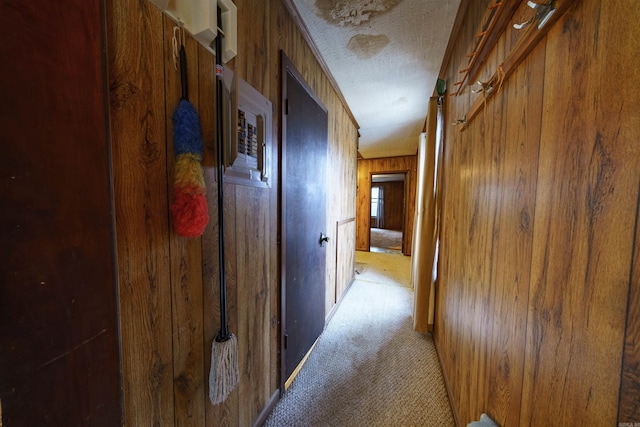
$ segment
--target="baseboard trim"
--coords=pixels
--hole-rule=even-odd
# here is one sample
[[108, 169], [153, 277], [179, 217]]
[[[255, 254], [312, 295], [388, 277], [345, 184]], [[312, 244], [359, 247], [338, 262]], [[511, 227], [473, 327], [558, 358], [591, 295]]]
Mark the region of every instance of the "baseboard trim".
[[[306, 362], [313, 351], [320, 338], [321, 334], [316, 340], [311, 347], [307, 352], [289, 377], [285, 382], [284, 386], [284, 390], [287, 390], [295, 379]], [[326, 322], [323, 331], [326, 327]]]
[[455, 423], [457, 427], [460, 427], [461, 425], [457, 409], [455, 405], [450, 385], [444, 366], [443, 360], [441, 356], [441, 352], [437, 341], [432, 333], [431, 335], [433, 340], [444, 381], [445, 386], [450, 405], [454, 418]]
[[276, 389], [276, 390], [272, 395], [267, 403], [258, 416], [253, 424], [253, 427], [262, 427], [266, 420], [279, 400], [280, 398], [280, 389]]

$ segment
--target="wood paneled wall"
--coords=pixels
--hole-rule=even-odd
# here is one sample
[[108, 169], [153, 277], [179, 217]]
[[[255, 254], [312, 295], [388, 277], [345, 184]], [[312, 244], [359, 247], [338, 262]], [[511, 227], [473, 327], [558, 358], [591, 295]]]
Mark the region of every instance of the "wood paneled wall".
[[403, 180], [393, 182], [375, 183], [374, 186], [380, 187], [383, 189], [384, 205], [384, 227], [380, 227], [383, 228], [393, 230], [402, 230], [404, 223], [404, 210], [405, 188]]
[[405, 199], [403, 253], [407, 255], [411, 255], [413, 224], [413, 219], [415, 207], [417, 160], [417, 155], [405, 156], [371, 159], [357, 159], [357, 183], [356, 246], [356, 250], [369, 251], [370, 241], [371, 179], [371, 175], [375, 173], [388, 173], [407, 172], [405, 180]]
[[[175, 236], [168, 214], [172, 196], [173, 159], [171, 114], [179, 98], [179, 73], [173, 68], [171, 42], [174, 24], [147, 1], [113, 0], [107, 1], [107, 24], [115, 209], [120, 308], [124, 417], [126, 425], [243, 425], [253, 425], [278, 388], [279, 291], [278, 268], [278, 147], [280, 100], [280, 49], [284, 50], [329, 110], [329, 161], [327, 230], [334, 230], [338, 221], [355, 217], [355, 184], [357, 129], [280, 0], [259, 1], [235, 0], [238, 11], [238, 56], [226, 65], [271, 100], [274, 114], [271, 189], [225, 184], [225, 233], [228, 310], [230, 330], [238, 336], [240, 384], [223, 405], [212, 406], [208, 399], [208, 377], [211, 342], [219, 327], [215, 150], [213, 56], [188, 36], [186, 46], [189, 65], [189, 97], [200, 113], [205, 143], [204, 168], [211, 219], [203, 238], [185, 239]], [[327, 251], [327, 286], [335, 296], [336, 274], [343, 259], [335, 257], [338, 243], [332, 238]], [[354, 238], [346, 238], [344, 252], [353, 252]]]
[[[336, 222], [336, 239], [337, 243], [336, 262], [336, 270], [335, 293], [326, 297], [329, 303], [332, 295], [334, 299], [331, 303], [336, 304], [344, 294], [353, 281], [355, 269], [355, 217]], [[328, 316], [332, 313], [327, 310]], [[327, 290], [332, 289], [328, 285]]]
[[640, 206], [640, 196], [637, 205], [635, 231], [634, 249], [629, 298], [627, 308], [626, 336], [624, 349], [621, 388], [618, 416], [619, 422], [635, 422], [640, 419], [640, 303]]
[[325, 103], [329, 112], [329, 143], [327, 161], [327, 233], [335, 229], [337, 234], [327, 244], [326, 276], [327, 294], [325, 313], [330, 313], [336, 302], [340, 300], [343, 294], [348, 288], [355, 277], [355, 252], [356, 234], [355, 223], [356, 213], [357, 157], [358, 130], [353, 124], [347, 111], [339, 105], [339, 100], [332, 96], [325, 94], [323, 99], [331, 100], [330, 104]]
[[[464, 116], [476, 96], [467, 87], [458, 97], [446, 97], [443, 224], [436, 313], [435, 338], [455, 412], [460, 426], [477, 419], [484, 411], [502, 426], [531, 425], [614, 425], [618, 422], [640, 422], [638, 403], [640, 396], [638, 376], [638, 246], [637, 233], [640, 180], [640, 100], [640, 78], [631, 61], [640, 48], [638, 38], [621, 36], [620, 28], [631, 28], [640, 17], [640, 4], [633, 0], [609, 2], [585, 0], [576, 2], [503, 85], [482, 111], [463, 132], [449, 124]], [[444, 74], [450, 88], [467, 62], [488, 3], [471, 1]], [[484, 81], [494, 72], [517, 41], [517, 33], [510, 27], [498, 42], [479, 79]], [[531, 13], [524, 4], [516, 19]]]

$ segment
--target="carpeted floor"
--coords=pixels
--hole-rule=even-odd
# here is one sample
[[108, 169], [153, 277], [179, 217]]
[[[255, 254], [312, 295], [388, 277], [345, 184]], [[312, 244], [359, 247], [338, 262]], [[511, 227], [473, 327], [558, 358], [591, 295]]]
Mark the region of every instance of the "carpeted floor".
[[[432, 338], [413, 331], [411, 318], [413, 293], [408, 287], [408, 272], [411, 258], [398, 255], [376, 254], [356, 252], [356, 265], [363, 271], [359, 274], [300, 372], [267, 419], [265, 426], [386, 426], [455, 426]], [[390, 272], [395, 264], [398, 271]], [[401, 257], [385, 259], [379, 257]]]
[[402, 241], [403, 235], [402, 231], [376, 228], [370, 228], [370, 247], [375, 248], [387, 249], [393, 251], [402, 252]]
[[410, 282], [411, 257], [405, 256], [401, 254], [394, 254], [356, 251], [356, 280], [408, 287], [410, 287]]

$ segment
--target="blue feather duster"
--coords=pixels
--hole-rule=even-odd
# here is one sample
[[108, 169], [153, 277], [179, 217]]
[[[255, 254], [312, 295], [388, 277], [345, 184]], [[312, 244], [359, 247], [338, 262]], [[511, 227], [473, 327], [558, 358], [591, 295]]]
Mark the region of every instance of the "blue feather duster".
[[204, 148], [199, 115], [193, 106], [188, 100], [183, 98], [175, 109], [172, 117], [173, 123], [173, 139], [174, 153], [176, 157], [182, 154], [189, 153], [202, 155]]

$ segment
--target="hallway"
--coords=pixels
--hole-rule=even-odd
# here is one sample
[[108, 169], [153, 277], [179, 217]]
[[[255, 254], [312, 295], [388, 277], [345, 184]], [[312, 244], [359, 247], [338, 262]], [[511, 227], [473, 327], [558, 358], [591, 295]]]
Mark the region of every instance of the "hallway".
[[[228, 53], [203, 42], [165, 12], [179, 3], [212, 9], [213, 2], [182, 0], [70, 0], [62, 15], [56, 2], [3, 1], [4, 65], [0, 70], [3, 134], [0, 152], [0, 226], [5, 236], [0, 274], [0, 425], [205, 426], [260, 426], [284, 394], [272, 425], [443, 425], [430, 417], [448, 405], [460, 427], [486, 414], [500, 426], [607, 426], [640, 424], [640, 143], [640, 74], [630, 61], [640, 50], [640, 38], [629, 36], [640, 20], [640, 1], [562, 0], [461, 0], [457, 13], [448, 1], [216, 0], [237, 7], [236, 56], [224, 63], [221, 89], [219, 59]], [[327, 112], [326, 168], [307, 167], [308, 192], [326, 191], [325, 204], [298, 207], [327, 216], [307, 226], [309, 242], [325, 251], [318, 277], [318, 297], [301, 299], [325, 310], [314, 333], [322, 331], [324, 313], [335, 313], [303, 371], [287, 392], [281, 389], [281, 377], [283, 348], [288, 342], [284, 267], [293, 264], [308, 270], [321, 264], [287, 257], [285, 210], [297, 208], [282, 195], [301, 181], [286, 179], [286, 124], [293, 121], [283, 89], [287, 82], [286, 57]], [[404, 230], [403, 253], [412, 255], [412, 282], [431, 283], [436, 263], [437, 287], [417, 286], [415, 293], [382, 263], [398, 255], [357, 253], [371, 248], [372, 205], [373, 175], [402, 174], [405, 178], [403, 225], [383, 225]], [[209, 218], [198, 237], [182, 237], [175, 215], [182, 193], [181, 155], [176, 149], [174, 113], [184, 99], [185, 80], [199, 122], [190, 158], [197, 222]], [[401, 117], [409, 147], [394, 138], [370, 152], [366, 140], [391, 135], [381, 122], [368, 129], [337, 77], [349, 58], [383, 77], [368, 81], [366, 92], [391, 104], [369, 113]], [[322, 56], [293, 4], [322, 5], [322, 28], [327, 28], [331, 5], [351, 7], [364, 19], [371, 4], [392, 8], [360, 26], [332, 27], [322, 33], [334, 53], [346, 47], [345, 62], [334, 68]], [[224, 402], [214, 405], [209, 393], [225, 381], [210, 381], [216, 345], [228, 328], [235, 335], [228, 374], [238, 372], [238, 383]], [[414, 32], [400, 19], [391, 33], [375, 27], [411, 3], [421, 9], [410, 18], [421, 23]], [[456, 14], [443, 58], [430, 53], [432, 35]], [[414, 324], [434, 326], [432, 336], [412, 331], [411, 299], [428, 300], [433, 311], [415, 313]], [[389, 82], [407, 68], [429, 73], [417, 82], [404, 91]], [[406, 54], [406, 37], [419, 42], [421, 53], [404, 66], [390, 55]], [[182, 67], [175, 51], [183, 48], [190, 67]], [[365, 73], [347, 84], [355, 88], [367, 80]], [[296, 153], [312, 162], [315, 158], [303, 146]], [[403, 120], [416, 113], [415, 129]], [[428, 101], [427, 111], [412, 101]], [[436, 395], [449, 403], [427, 401]], [[385, 195], [382, 203], [399, 207]], [[344, 43], [332, 43], [341, 32]]]
[[356, 256], [356, 278], [295, 380], [283, 395], [264, 425], [271, 426], [415, 426], [429, 425], [453, 426], [454, 422], [431, 334], [423, 335], [412, 330], [412, 311], [413, 291], [409, 289], [410, 256], [357, 251]]

